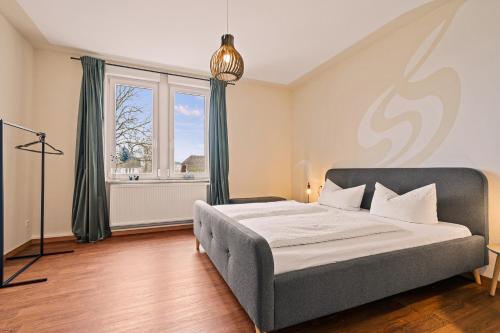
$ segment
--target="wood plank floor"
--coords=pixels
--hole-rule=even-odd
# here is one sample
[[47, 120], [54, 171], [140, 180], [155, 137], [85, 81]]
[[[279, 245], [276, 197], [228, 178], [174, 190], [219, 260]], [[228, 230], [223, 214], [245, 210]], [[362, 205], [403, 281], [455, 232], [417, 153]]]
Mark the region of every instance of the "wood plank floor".
[[[76, 253], [43, 258], [25, 273], [20, 279], [48, 277], [48, 282], [40, 284], [0, 290], [0, 332], [180, 332], [195, 333], [221, 332], [254, 333], [253, 325], [218, 274], [205, 254], [199, 254], [194, 251], [194, 239], [190, 230], [112, 238], [96, 244], [77, 244], [70, 242], [50, 244], [49, 249], [74, 248]], [[455, 277], [435, 284], [283, 330], [279, 333], [304, 332], [475, 332], [500, 332], [500, 296], [492, 297], [488, 296], [488, 283], [478, 287], [471, 281], [461, 277]], [[8, 271], [12, 271], [16, 266], [8, 261]]]

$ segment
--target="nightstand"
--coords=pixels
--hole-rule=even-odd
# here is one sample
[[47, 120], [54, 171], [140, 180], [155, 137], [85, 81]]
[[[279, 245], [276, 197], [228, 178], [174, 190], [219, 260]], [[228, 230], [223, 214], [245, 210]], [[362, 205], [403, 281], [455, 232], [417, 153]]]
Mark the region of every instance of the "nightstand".
[[495, 296], [496, 289], [498, 281], [498, 278], [500, 274], [500, 244], [490, 244], [487, 246], [490, 251], [496, 254], [496, 260], [495, 265], [490, 292], [490, 296]]

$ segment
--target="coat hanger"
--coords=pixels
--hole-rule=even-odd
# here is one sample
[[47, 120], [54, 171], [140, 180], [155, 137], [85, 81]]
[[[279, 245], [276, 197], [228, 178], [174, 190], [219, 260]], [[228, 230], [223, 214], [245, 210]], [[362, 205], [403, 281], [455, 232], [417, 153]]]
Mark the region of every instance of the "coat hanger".
[[59, 155], [63, 155], [64, 153], [50, 144], [46, 142], [43, 142], [44, 138], [44, 136], [40, 135], [39, 140], [31, 142], [26, 144], [15, 146], [15, 148], [20, 150], [38, 153], [42, 153], [42, 151], [40, 150], [29, 149], [30, 146], [41, 143], [46, 143], [44, 144], [49, 147], [53, 150], [51, 151], [45, 151], [45, 154]]

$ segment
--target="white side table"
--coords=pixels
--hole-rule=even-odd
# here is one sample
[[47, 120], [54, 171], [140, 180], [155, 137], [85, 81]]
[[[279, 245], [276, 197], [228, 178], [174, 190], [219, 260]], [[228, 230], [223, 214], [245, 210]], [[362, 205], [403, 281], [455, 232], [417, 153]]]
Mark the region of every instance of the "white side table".
[[489, 250], [497, 255], [495, 265], [490, 292], [490, 296], [495, 296], [496, 289], [500, 272], [500, 244], [490, 244], [487, 246]]

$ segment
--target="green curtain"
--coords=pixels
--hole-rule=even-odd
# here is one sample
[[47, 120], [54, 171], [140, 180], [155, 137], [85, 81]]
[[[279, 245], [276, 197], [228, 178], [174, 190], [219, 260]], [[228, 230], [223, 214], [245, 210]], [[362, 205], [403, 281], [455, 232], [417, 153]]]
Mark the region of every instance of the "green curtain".
[[227, 83], [217, 79], [213, 78], [210, 80], [211, 88], [211, 92], [209, 118], [209, 149], [210, 171], [210, 201], [212, 205], [229, 204], [229, 187], [228, 180], [229, 168], [228, 145], [227, 129], [226, 110], [226, 87]]
[[79, 242], [94, 242], [105, 238], [111, 235], [106, 195], [103, 144], [104, 69], [105, 61], [89, 57], [82, 57], [81, 61], [83, 69], [80, 98], [77, 135], [75, 164], [76, 164], [73, 202], [72, 215], [72, 231]]

